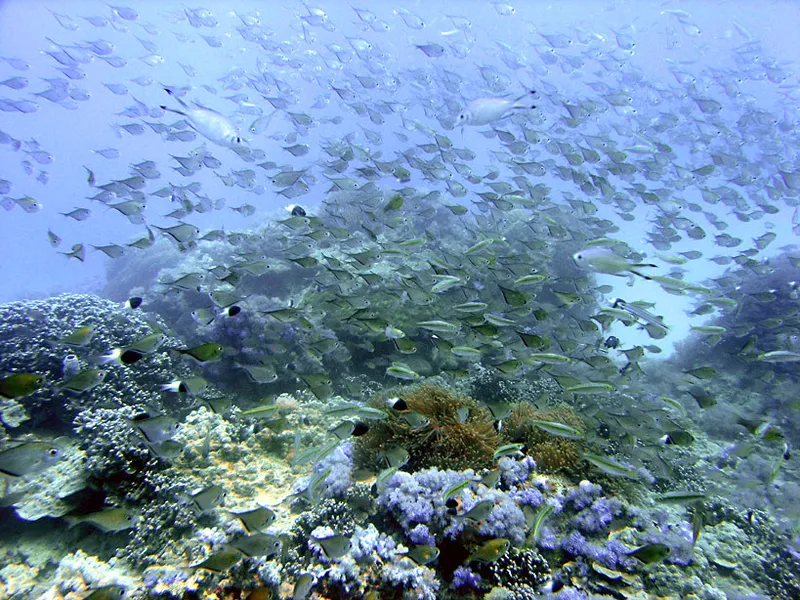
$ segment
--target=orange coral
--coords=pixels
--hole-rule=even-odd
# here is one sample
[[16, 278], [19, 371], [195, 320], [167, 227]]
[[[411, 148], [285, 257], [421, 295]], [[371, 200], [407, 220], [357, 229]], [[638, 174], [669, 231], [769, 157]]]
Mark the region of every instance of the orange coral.
[[515, 405], [507, 421], [503, 432], [508, 441], [524, 443], [527, 447], [527, 452], [536, 462], [538, 471], [544, 473], [552, 473], [571, 470], [580, 463], [584, 443], [579, 440], [572, 440], [554, 436], [535, 426], [531, 421], [536, 420], [560, 422], [584, 432], [586, 428], [584, 421], [568, 405], [542, 409], [526, 403], [520, 403]]
[[[445, 469], [463, 470], [468, 468], [477, 469], [492, 466], [494, 451], [500, 443], [500, 437], [495, 429], [491, 413], [469, 398], [457, 396], [438, 386], [428, 384], [413, 388], [402, 396], [411, 412], [416, 412], [430, 421], [425, 427], [412, 427], [399, 413], [392, 413], [388, 419], [376, 422], [369, 432], [358, 440], [357, 456], [361, 461], [377, 468], [386, 467], [381, 463], [380, 454], [383, 450], [397, 446], [405, 448], [409, 453], [408, 467], [411, 471], [434, 466]], [[384, 397], [372, 399], [371, 404], [386, 410]], [[459, 409], [468, 409], [466, 419], [459, 418]]]

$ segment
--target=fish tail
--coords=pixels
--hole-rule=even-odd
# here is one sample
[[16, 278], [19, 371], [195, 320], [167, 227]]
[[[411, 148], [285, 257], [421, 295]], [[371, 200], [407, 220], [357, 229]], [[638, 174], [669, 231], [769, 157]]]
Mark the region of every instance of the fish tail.
[[[652, 277], [643, 274], [635, 270], [631, 269], [630, 272], [646, 280], [652, 280]], [[648, 265], [643, 265], [646, 266], [650, 266]]]
[[515, 103], [514, 108], [531, 109], [536, 108], [536, 105], [531, 102], [524, 102], [521, 104], [517, 104], [519, 103], [527, 98], [532, 100], [532, 96], [537, 92], [532, 89], [515, 99]]
[[182, 107], [187, 108], [187, 106], [185, 102], [180, 98], [176, 96], [175, 95], [172, 89], [167, 87], [164, 87], [165, 92], [167, 93], [175, 99]]
[[161, 109], [168, 112], [172, 112], [183, 116], [186, 116], [184, 112], [182, 111], [170, 108], [164, 105], [160, 105]]

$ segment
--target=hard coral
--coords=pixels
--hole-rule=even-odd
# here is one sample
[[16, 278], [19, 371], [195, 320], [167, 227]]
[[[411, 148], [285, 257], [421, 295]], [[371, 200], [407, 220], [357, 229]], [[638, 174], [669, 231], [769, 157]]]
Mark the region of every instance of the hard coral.
[[518, 403], [514, 407], [505, 425], [503, 432], [508, 441], [524, 443], [527, 447], [527, 454], [535, 459], [538, 472], [553, 473], [574, 469], [581, 461], [583, 443], [579, 440], [573, 440], [555, 436], [544, 431], [533, 424], [533, 420], [559, 422], [585, 432], [586, 426], [582, 419], [568, 405], [542, 409], [526, 403]]
[[[389, 418], [376, 422], [369, 432], [358, 440], [358, 455], [360, 462], [381, 468], [380, 452], [400, 445], [409, 452], [408, 469], [413, 471], [434, 466], [445, 469], [462, 470], [468, 468], [474, 469], [492, 466], [494, 451], [500, 443], [500, 437], [495, 429], [490, 412], [469, 398], [457, 396], [439, 386], [423, 385], [401, 395], [411, 411], [416, 411], [431, 422], [427, 427], [413, 428], [397, 413], [391, 414]], [[369, 403], [385, 410], [383, 398], [375, 398]], [[469, 409], [467, 419], [459, 418], [458, 409]]]
[[479, 573], [484, 576], [487, 582], [494, 585], [500, 585], [511, 590], [513, 599], [518, 600], [535, 597], [540, 590], [551, 578], [551, 570], [546, 560], [535, 549], [520, 549], [512, 547], [509, 551], [494, 562], [484, 566], [480, 569]]

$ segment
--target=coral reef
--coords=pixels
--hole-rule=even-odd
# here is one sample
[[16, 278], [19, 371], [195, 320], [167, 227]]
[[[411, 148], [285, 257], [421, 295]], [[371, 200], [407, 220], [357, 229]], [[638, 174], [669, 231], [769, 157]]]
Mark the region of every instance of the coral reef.
[[[389, 411], [389, 418], [374, 423], [369, 432], [357, 440], [358, 459], [360, 463], [375, 468], [381, 468], [381, 453], [398, 445], [409, 452], [407, 468], [412, 471], [433, 466], [456, 470], [471, 468], [479, 469], [491, 466], [494, 451], [500, 442], [500, 437], [494, 427], [491, 413], [472, 399], [458, 396], [445, 389], [428, 384], [399, 391], [410, 413], [417, 413], [427, 420], [424, 426], [415, 426], [406, 420], [403, 413]], [[397, 390], [391, 390], [369, 401], [369, 406], [386, 410], [386, 399]], [[461, 416], [460, 411], [468, 411], [466, 417]]]
[[528, 454], [534, 459], [540, 472], [547, 473], [568, 472], [574, 475], [585, 446], [584, 442], [578, 439], [567, 439], [553, 435], [537, 427], [531, 420], [550, 421], [564, 424], [583, 432], [587, 430], [584, 421], [570, 406], [562, 405], [540, 409], [528, 403], [515, 403], [502, 433], [507, 440], [513, 442], [521, 442], [526, 445]]

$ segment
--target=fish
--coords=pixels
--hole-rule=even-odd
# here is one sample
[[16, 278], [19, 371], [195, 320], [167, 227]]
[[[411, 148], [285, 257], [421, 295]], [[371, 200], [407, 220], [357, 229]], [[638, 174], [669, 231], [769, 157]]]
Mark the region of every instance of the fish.
[[189, 357], [199, 364], [201, 364], [215, 361], [220, 359], [224, 351], [224, 347], [215, 343], [206, 343], [190, 348], [180, 349], [176, 348], [172, 349], [179, 354]]
[[701, 492], [678, 490], [655, 495], [655, 501], [668, 504], [687, 504], [706, 500], [707, 496], [705, 493]]
[[183, 444], [171, 439], [166, 439], [163, 441], [155, 443], [148, 442], [147, 445], [154, 454], [160, 458], [167, 460], [171, 460], [182, 455], [185, 448]]
[[638, 270], [643, 267], [657, 267], [657, 265], [650, 263], [633, 263], [618, 254], [611, 248], [599, 246], [593, 246], [577, 252], [573, 255], [573, 259], [578, 266], [598, 273], [614, 275], [620, 276], [627, 273], [631, 273], [647, 280], [652, 279], [652, 277], [642, 273]]
[[98, 369], [85, 369], [61, 383], [57, 387], [68, 391], [77, 394], [83, 393], [91, 390], [102, 383], [106, 376], [106, 372]]
[[179, 428], [179, 422], [174, 417], [167, 415], [160, 415], [155, 417], [151, 417], [145, 413], [140, 416], [129, 420], [130, 424], [137, 429], [146, 440], [151, 443], [160, 443], [171, 439]]
[[64, 216], [71, 218], [77, 221], [84, 221], [88, 219], [91, 215], [91, 210], [84, 208], [76, 208], [71, 211], [67, 213], [58, 213]]
[[417, 565], [422, 566], [429, 564], [434, 561], [439, 557], [440, 552], [438, 548], [434, 546], [424, 545], [418, 545], [411, 548], [405, 555], [417, 564]]
[[305, 600], [315, 584], [316, 580], [314, 576], [310, 573], [302, 573], [297, 576], [292, 594], [292, 600]]
[[550, 353], [531, 353], [526, 356], [531, 360], [540, 362], [546, 364], [556, 365], [570, 362], [570, 358], [566, 356]]
[[236, 148], [242, 146], [243, 141], [236, 127], [227, 117], [216, 111], [198, 104], [194, 109], [178, 97], [171, 88], [163, 89], [180, 104], [181, 110], [169, 108], [164, 105], [159, 106], [162, 110], [175, 113], [184, 117], [192, 128], [208, 140], [223, 147]]
[[395, 378], [409, 381], [421, 379], [421, 375], [403, 363], [399, 362], [393, 362], [391, 366], [386, 369], [386, 375]]
[[186, 500], [191, 504], [193, 509], [198, 513], [202, 513], [207, 512], [220, 505], [227, 494], [223, 488], [215, 483], [204, 488], [197, 490], [190, 494]]
[[350, 539], [343, 535], [336, 534], [325, 537], [315, 537], [312, 533], [311, 539], [320, 546], [326, 557], [330, 560], [336, 560], [342, 557], [349, 552], [351, 545]]
[[554, 505], [550, 504], [544, 504], [536, 514], [531, 530], [530, 537], [534, 542], [538, 540], [544, 522], [547, 518], [555, 509]]
[[518, 443], [509, 443], [511, 444], [506, 444], [499, 447], [494, 451], [493, 458], [496, 461], [503, 457], [508, 456], [515, 456], [517, 457], [522, 456], [522, 449], [524, 448], [524, 444]]
[[628, 303], [621, 299], [617, 298], [612, 305], [613, 308], [617, 308], [629, 313], [636, 318], [648, 324], [649, 325], [669, 331], [669, 329], [663, 322], [663, 317], [657, 316], [642, 308], [634, 303]]
[[537, 106], [531, 102], [531, 98], [536, 92], [532, 90], [514, 99], [496, 98], [479, 98], [472, 101], [459, 113], [456, 119], [456, 125], [470, 125], [475, 126], [486, 125], [502, 119], [516, 110], [533, 110]]
[[407, 450], [399, 446], [395, 446], [395, 447], [385, 450], [381, 453], [388, 463], [389, 467], [400, 468], [408, 462], [410, 456]]
[[442, 502], [446, 504], [449, 499], [470, 485], [471, 481], [470, 479], [465, 479], [449, 487], [443, 494], [442, 498]]
[[114, 349], [108, 354], [92, 359], [92, 361], [101, 364], [105, 364], [111, 362], [123, 365], [130, 365], [136, 363], [146, 355], [156, 352], [167, 341], [167, 336], [162, 333], [153, 333], [126, 346]]
[[641, 474], [634, 468], [604, 456], [588, 453], [583, 453], [583, 459], [589, 462], [602, 472], [612, 477], [618, 477], [638, 480], [642, 478]]
[[495, 504], [493, 499], [486, 499], [478, 502], [465, 512], [460, 514], [457, 513], [453, 514], [456, 518], [478, 523], [486, 519], [494, 508]]
[[106, 533], [115, 533], [130, 529], [136, 526], [139, 520], [138, 516], [129, 509], [121, 507], [110, 507], [99, 511], [83, 515], [75, 516], [66, 516], [64, 517], [72, 527], [79, 524], [87, 524]]
[[219, 573], [225, 572], [229, 570], [245, 556], [242, 551], [230, 545], [224, 545], [218, 550], [199, 563], [191, 566], [192, 569], [204, 569]]
[[660, 439], [661, 443], [679, 446], [690, 446], [694, 441], [694, 436], [689, 432], [682, 430], [667, 431], [664, 436]]
[[186, 394], [192, 397], [197, 396], [207, 389], [208, 385], [208, 381], [202, 377], [190, 377], [185, 379], [177, 379], [160, 386], [161, 391], [168, 391], [170, 392]]
[[64, 344], [75, 347], [80, 347], [88, 345], [96, 332], [94, 326], [88, 325], [87, 326], [83, 326], [63, 337], [55, 340], [51, 340], [52, 343], [57, 343]]
[[256, 533], [234, 541], [229, 544], [248, 557], [263, 557], [267, 558], [280, 554], [282, 547], [282, 542], [278, 536], [261, 533]]
[[125, 596], [126, 589], [125, 586], [118, 584], [112, 584], [93, 589], [90, 593], [82, 598], [82, 600], [122, 600]]
[[257, 508], [241, 512], [227, 511], [228, 514], [240, 520], [248, 532], [251, 533], [262, 531], [267, 528], [275, 521], [276, 515], [274, 511], [268, 507], [258, 506]]
[[123, 305], [123, 307], [131, 310], [135, 310], [141, 306], [143, 302], [143, 298], [136, 296], [131, 296]]
[[660, 543], [651, 543], [639, 547], [628, 553], [628, 555], [633, 557], [645, 564], [651, 564], [657, 562], [661, 562], [671, 554], [671, 550], [667, 545]]
[[44, 381], [43, 376], [31, 373], [15, 373], [0, 379], [0, 396], [9, 399], [19, 399], [34, 393], [41, 388]]
[[554, 436], [569, 439], [582, 439], [584, 436], [580, 430], [562, 423], [551, 421], [546, 421], [531, 419], [530, 423], [542, 430]]
[[346, 439], [351, 436], [356, 437], [363, 435], [369, 431], [369, 427], [366, 423], [359, 421], [354, 421], [346, 420], [327, 431], [332, 434], [340, 440]]
[[0, 451], [0, 475], [13, 478], [18, 478], [28, 474], [37, 472], [54, 465], [63, 459], [63, 452], [56, 444], [40, 441], [23, 442]]
[[778, 350], [759, 354], [756, 359], [763, 362], [772, 363], [778, 363], [795, 362], [800, 361], [800, 354], [792, 351]]
[[468, 557], [469, 562], [478, 562], [487, 564], [495, 562], [507, 553], [511, 546], [510, 540], [503, 538], [495, 538], [484, 543], [473, 550]]
[[576, 394], [596, 394], [614, 391], [615, 388], [612, 384], [604, 382], [587, 382], [589, 383], [578, 384], [566, 387], [564, 391]]

